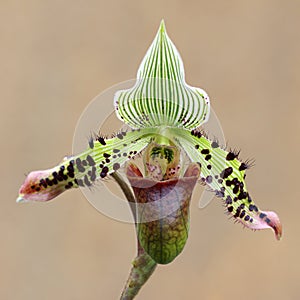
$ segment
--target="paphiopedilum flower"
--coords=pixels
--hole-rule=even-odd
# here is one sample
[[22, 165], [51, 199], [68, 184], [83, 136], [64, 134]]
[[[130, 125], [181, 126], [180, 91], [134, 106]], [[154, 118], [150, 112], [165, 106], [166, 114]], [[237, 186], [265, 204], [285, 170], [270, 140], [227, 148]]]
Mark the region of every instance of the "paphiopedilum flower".
[[[89, 141], [87, 149], [82, 153], [65, 159], [56, 167], [44, 171], [30, 172], [20, 189], [18, 201], [48, 201], [66, 190], [79, 187], [89, 186], [115, 172], [131, 159], [136, 156], [147, 148], [143, 155], [148, 156], [145, 160], [145, 177], [151, 173], [153, 183], [151, 191], [163, 188], [169, 189], [175, 181], [178, 188], [184, 180], [183, 169], [175, 152], [179, 150], [185, 153], [192, 164], [196, 163], [201, 169], [199, 180], [213, 191], [217, 197], [221, 198], [228, 212], [235, 220], [252, 229], [272, 228], [278, 240], [281, 236], [281, 226], [277, 215], [273, 212], [260, 210], [254, 203], [247, 189], [245, 181], [245, 173], [249, 166], [246, 162], [240, 161], [238, 153], [224, 149], [214, 140], [210, 140], [199, 127], [209, 119], [210, 105], [209, 98], [205, 91], [199, 88], [189, 86], [185, 81], [183, 63], [177, 50], [166, 33], [163, 21], [157, 34], [138, 70], [136, 84], [131, 89], [119, 91], [115, 96], [114, 103], [117, 117], [132, 129], [121, 132], [110, 138], [99, 136], [95, 139]], [[131, 172], [129, 179], [132, 184], [138, 201], [142, 202], [141, 190], [134, 184], [145, 183], [144, 179], [135, 172]], [[157, 258], [148, 248], [149, 254], [160, 263], [168, 262], [170, 259]], [[143, 230], [147, 231], [149, 227], [144, 229], [138, 234], [142, 245], [146, 247], [143, 241], [146, 237]], [[192, 189], [182, 197], [182, 201], [189, 199]], [[177, 210], [175, 209], [171, 218], [177, 218]], [[148, 162], [160, 157], [161, 159], [152, 164]], [[151, 202], [159, 199], [149, 197], [147, 201]], [[158, 146], [149, 148], [152, 143]], [[150, 220], [137, 220], [144, 223]], [[186, 183], [191, 187], [193, 183]]]

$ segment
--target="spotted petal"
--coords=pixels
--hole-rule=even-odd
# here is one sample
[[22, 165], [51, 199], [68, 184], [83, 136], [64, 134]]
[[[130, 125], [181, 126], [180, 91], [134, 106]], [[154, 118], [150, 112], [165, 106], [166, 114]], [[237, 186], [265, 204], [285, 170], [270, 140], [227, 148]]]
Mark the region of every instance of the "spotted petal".
[[66, 158], [57, 166], [48, 170], [36, 171], [29, 173], [19, 191], [19, 195], [18, 202], [35, 201], [47, 201], [52, 199], [67, 190], [81, 186], [90, 186], [98, 179], [104, 178], [108, 175], [117, 170], [128, 160], [135, 156], [147, 146], [157, 130], [149, 128], [139, 130], [135, 130], [127, 132], [121, 132], [113, 138], [107, 138], [99, 137], [95, 140], [90, 140], [88, 149], [82, 153], [76, 156]]
[[249, 166], [246, 162], [241, 162], [238, 158], [238, 153], [231, 151], [227, 151], [221, 148], [216, 141], [210, 141], [200, 130], [194, 130], [190, 131], [177, 128], [169, 128], [169, 134], [174, 136], [174, 140], [179, 146], [185, 150], [192, 162], [197, 162], [201, 164], [201, 178], [202, 182], [209, 186], [216, 196], [222, 198], [226, 207], [227, 212], [232, 215], [235, 220], [252, 229], [262, 229], [269, 228], [273, 229], [276, 237], [279, 240], [282, 234], [282, 228], [277, 214], [271, 211], [268, 212], [262, 211], [255, 205], [247, 190], [245, 180], [245, 171]]
[[142, 61], [137, 73], [137, 80], [135, 86], [130, 89], [117, 92], [115, 96], [115, 105], [118, 117], [133, 128], [164, 126], [170, 126], [181, 127], [189, 129], [196, 128], [208, 120], [209, 116], [210, 105], [208, 96], [204, 90], [187, 85], [184, 76], [184, 69], [182, 60], [176, 48], [166, 33], [163, 20], [153, 42]]

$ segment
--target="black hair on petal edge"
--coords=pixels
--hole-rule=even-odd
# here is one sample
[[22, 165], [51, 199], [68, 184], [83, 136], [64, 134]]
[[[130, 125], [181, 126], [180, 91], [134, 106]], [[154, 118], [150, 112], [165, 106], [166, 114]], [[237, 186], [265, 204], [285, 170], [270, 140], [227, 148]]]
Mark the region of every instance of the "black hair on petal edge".
[[233, 153], [235, 153], [233, 154], [237, 157], [235, 158], [238, 158], [241, 151], [241, 149], [234, 148], [229, 150]]
[[254, 166], [255, 166], [255, 159], [253, 158], [249, 158], [251, 159], [248, 159], [243, 162], [246, 166], [246, 169], [248, 169]]

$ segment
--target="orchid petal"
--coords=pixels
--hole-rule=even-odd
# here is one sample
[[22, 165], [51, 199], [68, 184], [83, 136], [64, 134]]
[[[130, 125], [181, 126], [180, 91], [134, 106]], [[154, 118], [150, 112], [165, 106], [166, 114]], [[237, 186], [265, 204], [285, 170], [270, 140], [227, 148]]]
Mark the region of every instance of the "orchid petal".
[[77, 156], [65, 158], [60, 164], [53, 168], [41, 171], [36, 171], [29, 173], [19, 191], [18, 202], [37, 201], [47, 201], [52, 199], [67, 190], [81, 186], [90, 186], [98, 179], [104, 178], [108, 175], [117, 170], [128, 160], [132, 158], [142, 151], [148, 144], [157, 130], [147, 128], [147, 129], [128, 131], [130, 132], [120, 132], [113, 138], [107, 138], [100, 137], [93, 141], [89, 141], [89, 148]]
[[277, 215], [273, 212], [263, 212], [255, 205], [247, 190], [245, 180], [245, 170], [249, 167], [246, 163], [242, 162], [238, 159], [238, 153], [231, 151], [226, 151], [219, 146], [216, 141], [210, 141], [200, 130], [194, 130], [190, 131], [177, 128], [170, 128], [169, 132], [174, 135], [174, 139], [178, 146], [184, 149], [192, 162], [199, 162], [201, 165], [201, 178], [202, 182], [209, 186], [216, 196], [223, 199], [228, 213], [232, 215], [234, 219], [251, 229], [257, 229], [272, 228], [277, 239], [280, 239], [282, 232], [281, 224]]

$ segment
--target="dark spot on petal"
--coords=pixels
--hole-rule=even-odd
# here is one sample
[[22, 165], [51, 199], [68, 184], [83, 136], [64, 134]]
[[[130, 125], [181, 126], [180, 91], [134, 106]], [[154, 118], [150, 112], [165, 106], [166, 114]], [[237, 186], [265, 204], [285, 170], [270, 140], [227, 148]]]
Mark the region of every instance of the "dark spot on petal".
[[77, 179], [77, 184], [82, 187], [84, 186], [83, 181], [82, 179]]
[[245, 210], [243, 210], [240, 215], [240, 218], [243, 218], [245, 215], [246, 214]]
[[229, 196], [228, 195], [225, 201], [227, 205], [230, 204], [232, 204], [232, 198]]
[[113, 168], [116, 172], [120, 167], [120, 164], [119, 163], [115, 163], [113, 166]]
[[240, 195], [239, 193], [238, 198], [239, 200], [246, 199], [248, 195], [248, 193], [243, 191], [240, 191]]
[[40, 181], [40, 185], [39, 183], [40, 187], [42, 184], [44, 188], [48, 188], [46, 187], [48, 186], [45, 180], [43, 179], [41, 179]]
[[215, 141], [213, 141], [211, 145], [212, 148], [216, 148], [219, 147], [218, 143]]
[[86, 186], [91, 186], [91, 183], [88, 178], [86, 174], [84, 177], [84, 182]]
[[105, 145], [106, 145], [106, 143], [104, 139], [105, 138], [100, 137], [96, 140], [98, 140], [100, 144]]
[[226, 186], [231, 186], [232, 182], [231, 180], [226, 180]]
[[46, 183], [50, 186], [54, 185], [53, 184], [52, 181], [48, 178], [46, 178]]
[[62, 181], [64, 181], [64, 174], [60, 175], [62, 174], [58, 174], [58, 177], [57, 175], [56, 179], [61, 182]]
[[237, 185], [235, 185], [233, 189], [233, 193], [236, 194], [239, 192], [239, 186]]
[[102, 171], [100, 174], [100, 177], [103, 178], [107, 176], [107, 173], [106, 173]]
[[226, 157], [226, 160], [230, 161], [235, 159], [236, 157], [235, 153], [231, 152], [229, 152]]
[[82, 165], [81, 160], [82, 159], [78, 158], [76, 160], [76, 165], [78, 169], [79, 172], [84, 172], [85, 170], [85, 169]]
[[226, 178], [230, 176], [233, 172], [233, 168], [231, 167], [229, 167], [227, 168], [221, 172], [220, 177], [225, 179]]
[[72, 172], [68, 172], [67, 175], [72, 178], [76, 177], [74, 176], [76, 175]]
[[216, 190], [215, 193], [216, 196], [222, 198], [225, 196], [225, 195], [223, 191], [220, 191]]
[[201, 153], [204, 154], [209, 154], [209, 149], [205, 149], [201, 150]]
[[239, 182], [238, 178], [233, 178], [232, 183], [232, 184], [237, 185], [238, 184], [239, 186]]
[[242, 162], [239, 168], [239, 171], [242, 171], [247, 169], [247, 164], [243, 163]]
[[95, 162], [93, 158], [92, 158], [89, 154], [86, 159], [88, 162], [90, 166], [95, 166]]
[[74, 168], [73, 164], [69, 164], [67, 167], [67, 170], [70, 172], [74, 172]]
[[103, 178], [106, 176], [109, 170], [107, 166], [103, 167], [103, 168], [100, 174], [100, 177]]
[[212, 175], [211, 177], [210, 175], [206, 177], [206, 181], [207, 183], [211, 183], [212, 181]]
[[259, 217], [262, 219], [267, 216], [265, 213], [260, 213]]
[[96, 167], [92, 167], [91, 174], [90, 175], [90, 179], [91, 181], [95, 181], [96, 179]]
[[258, 212], [258, 209], [256, 205], [253, 205], [253, 210], [256, 212]]
[[240, 213], [240, 209], [238, 208], [236, 211], [235, 216], [234, 214], [234, 218], [235, 218], [239, 217]]
[[207, 155], [206, 155], [205, 159], [206, 161], [210, 160], [212, 156], [209, 154]]
[[251, 203], [252, 201], [252, 199], [248, 193], [248, 202]]
[[94, 142], [92, 138], [90, 138], [89, 142], [89, 146], [92, 150], [94, 147]]

